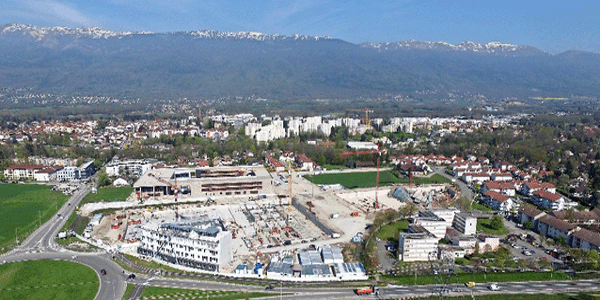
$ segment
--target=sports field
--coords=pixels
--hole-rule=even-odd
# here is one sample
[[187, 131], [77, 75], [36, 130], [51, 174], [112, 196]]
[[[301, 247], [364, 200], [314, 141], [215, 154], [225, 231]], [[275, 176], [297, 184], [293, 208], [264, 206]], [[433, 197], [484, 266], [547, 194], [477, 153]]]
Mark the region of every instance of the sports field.
[[[313, 176], [305, 176], [306, 179], [316, 184], [340, 184], [349, 189], [375, 187], [376, 185], [376, 172], [345, 172], [343, 173], [322, 174]], [[380, 171], [380, 186], [385, 186], [400, 183], [409, 183], [409, 178], [397, 178], [390, 170]], [[416, 184], [421, 184], [444, 183], [449, 182], [449, 180], [442, 176], [435, 173], [432, 177], [414, 177], [412, 181]]]
[[39, 226], [41, 217], [41, 223], [47, 222], [66, 201], [69, 197], [58, 191], [50, 191], [51, 186], [44, 185], [22, 184], [0, 184], [0, 253], [7, 251], [7, 248], [13, 247], [15, 243], [15, 229], [17, 228], [19, 241], [21, 241]]
[[111, 202], [124, 201], [130, 196], [133, 191], [133, 187], [129, 186], [117, 188], [113, 187], [106, 187], [98, 188], [97, 193], [90, 193], [86, 195], [80, 203], [81, 206], [86, 203], [105, 202]]
[[43, 300], [47, 299], [58, 300], [81, 300], [94, 299], [99, 287], [99, 280], [95, 272], [90, 268], [80, 264], [66, 261], [43, 260], [3, 264], [0, 267], [0, 299], [6, 300], [35, 299]]

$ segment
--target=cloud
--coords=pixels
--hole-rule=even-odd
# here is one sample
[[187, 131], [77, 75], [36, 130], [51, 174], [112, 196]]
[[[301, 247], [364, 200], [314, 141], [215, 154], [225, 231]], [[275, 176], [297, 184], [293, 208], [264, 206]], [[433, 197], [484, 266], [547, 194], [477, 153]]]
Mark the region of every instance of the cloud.
[[50, 25], [83, 26], [99, 26], [95, 20], [71, 6], [62, 2], [52, 1], [42, 1], [38, 0], [28, 1], [10, 1], [4, 4], [10, 9], [5, 10], [2, 14], [22, 19], [18, 21], [20, 22], [46, 23]]

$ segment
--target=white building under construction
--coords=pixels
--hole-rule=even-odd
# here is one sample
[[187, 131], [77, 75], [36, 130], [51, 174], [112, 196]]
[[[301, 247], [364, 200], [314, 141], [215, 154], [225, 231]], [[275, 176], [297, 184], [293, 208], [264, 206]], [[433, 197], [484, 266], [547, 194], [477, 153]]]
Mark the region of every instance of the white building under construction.
[[141, 228], [141, 235], [140, 244], [137, 250], [139, 254], [171, 263], [180, 265], [205, 271], [217, 272], [232, 261], [232, 232], [228, 231], [220, 220], [204, 218], [199, 219], [167, 223], [148, 223]]

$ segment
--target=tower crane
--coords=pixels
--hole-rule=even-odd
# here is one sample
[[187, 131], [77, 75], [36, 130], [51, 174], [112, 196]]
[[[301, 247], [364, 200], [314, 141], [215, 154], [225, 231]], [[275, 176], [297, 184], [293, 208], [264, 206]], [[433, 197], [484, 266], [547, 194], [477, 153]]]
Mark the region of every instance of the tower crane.
[[289, 199], [288, 204], [288, 226], [291, 225], [290, 216], [292, 209], [292, 182], [293, 178], [292, 173], [292, 168], [291, 161], [288, 160], [288, 183], [289, 181], [288, 195]]

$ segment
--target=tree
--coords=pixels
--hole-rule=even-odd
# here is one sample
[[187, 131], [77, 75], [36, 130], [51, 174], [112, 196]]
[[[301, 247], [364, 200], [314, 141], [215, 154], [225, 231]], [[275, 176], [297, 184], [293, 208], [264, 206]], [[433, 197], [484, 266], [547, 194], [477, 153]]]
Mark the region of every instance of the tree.
[[317, 160], [317, 162], [320, 166], [324, 166], [326, 163], [326, 159], [325, 155], [321, 154], [321, 156], [320, 154]]
[[102, 171], [99, 175], [99, 186], [101, 187], [105, 186], [109, 186], [111, 183], [110, 179], [109, 179], [107, 174], [105, 173], [107, 172]]
[[503, 219], [503, 218], [497, 215], [495, 215], [492, 219], [490, 223], [490, 226], [495, 230], [500, 230], [504, 228]]
[[399, 208], [399, 212], [400, 216], [406, 218], [414, 215], [414, 214], [418, 209], [416, 205], [412, 202], [406, 202], [406, 205], [402, 206], [404, 207]]
[[523, 223], [524, 228], [528, 230], [531, 230], [532, 226], [532, 222], [530, 221], [526, 221], [528, 222]]
[[557, 243], [561, 245], [566, 245], [566, 241], [565, 237], [561, 236], [559, 236], [558, 238], [557, 236], [556, 243]]

